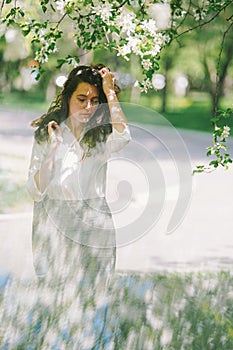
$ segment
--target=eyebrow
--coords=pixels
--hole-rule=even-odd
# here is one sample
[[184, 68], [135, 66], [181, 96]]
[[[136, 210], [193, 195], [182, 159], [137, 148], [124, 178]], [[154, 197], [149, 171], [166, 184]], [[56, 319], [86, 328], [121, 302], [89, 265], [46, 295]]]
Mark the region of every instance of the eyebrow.
[[[83, 94], [79, 94], [76, 96], [83, 97], [89, 97], [87, 95]], [[97, 98], [99, 98], [99, 96], [93, 96], [92, 99]]]

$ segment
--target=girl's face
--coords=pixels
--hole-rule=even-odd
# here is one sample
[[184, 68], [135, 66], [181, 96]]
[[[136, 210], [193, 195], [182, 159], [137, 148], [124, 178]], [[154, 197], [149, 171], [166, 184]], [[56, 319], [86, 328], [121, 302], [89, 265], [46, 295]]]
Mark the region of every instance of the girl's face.
[[78, 124], [86, 124], [91, 118], [98, 107], [99, 101], [99, 95], [97, 87], [95, 85], [91, 85], [88, 83], [82, 82], [81, 81], [74, 92], [71, 97], [69, 103], [69, 117], [72, 118], [72, 121], [77, 123]]

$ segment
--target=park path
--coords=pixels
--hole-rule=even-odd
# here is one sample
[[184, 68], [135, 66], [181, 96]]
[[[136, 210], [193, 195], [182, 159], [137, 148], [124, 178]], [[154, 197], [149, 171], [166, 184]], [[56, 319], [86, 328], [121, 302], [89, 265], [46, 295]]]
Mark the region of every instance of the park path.
[[[207, 133], [179, 130], [179, 134], [184, 142], [184, 146], [180, 146], [180, 137], [174, 129], [166, 126], [158, 127], [147, 125], [131, 125], [133, 139], [120, 156], [110, 163], [109, 180], [109, 197], [114, 206], [114, 191], [110, 191], [123, 174], [130, 174], [123, 179], [132, 184], [132, 188], [136, 190], [136, 194], [133, 198], [133, 206], [129, 206], [125, 213], [115, 212], [113, 216], [119, 233], [126, 223], [132, 229], [131, 220], [142, 215], [144, 222], [151, 219], [143, 217], [143, 209], [146, 203], [144, 169], [154, 171], [152, 165], [155, 157], [160, 165], [157, 169], [162, 171], [165, 179], [166, 201], [156, 221], [141, 238], [136, 235], [120, 241], [117, 253], [117, 271], [131, 270], [138, 271], [161, 271], [159, 272], [232, 269], [233, 257], [233, 233], [232, 200], [233, 196], [232, 173], [232, 168], [227, 171], [221, 169], [209, 174], [198, 174], [192, 177], [191, 200], [183, 220], [175, 231], [171, 235], [166, 234], [167, 226], [176, 202], [179, 189], [179, 184], [177, 173], [174, 169], [184, 166], [184, 153], [188, 152], [192, 167], [205, 161], [205, 149], [211, 142], [211, 135]], [[28, 276], [33, 275], [31, 249], [31, 239], [32, 203], [17, 213], [9, 213], [0, 215], [0, 235], [1, 239], [0, 254], [0, 271], [9, 271], [21, 276]], [[26, 179], [32, 143], [32, 131], [29, 126], [29, 121], [37, 116], [35, 112], [0, 110], [0, 140], [1, 168], [14, 172], [22, 179]], [[230, 139], [230, 151], [233, 155], [233, 143]], [[158, 205], [156, 192], [154, 197], [154, 206]], [[170, 154], [175, 154], [175, 161]], [[187, 182], [191, 180], [186, 178]]]

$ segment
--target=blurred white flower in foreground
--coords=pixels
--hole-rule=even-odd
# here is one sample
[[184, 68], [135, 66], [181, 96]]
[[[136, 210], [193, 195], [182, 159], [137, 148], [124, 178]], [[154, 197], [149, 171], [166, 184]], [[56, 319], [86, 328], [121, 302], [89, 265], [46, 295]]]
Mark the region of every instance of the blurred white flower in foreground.
[[168, 4], [153, 4], [149, 6], [148, 10], [148, 14], [151, 18], [155, 19], [157, 28], [160, 29], [165, 29], [171, 26], [171, 12], [170, 5]]
[[172, 329], [168, 328], [164, 328], [161, 335], [160, 340], [161, 347], [162, 346], [164, 346], [170, 343], [172, 339], [173, 335], [173, 333]]

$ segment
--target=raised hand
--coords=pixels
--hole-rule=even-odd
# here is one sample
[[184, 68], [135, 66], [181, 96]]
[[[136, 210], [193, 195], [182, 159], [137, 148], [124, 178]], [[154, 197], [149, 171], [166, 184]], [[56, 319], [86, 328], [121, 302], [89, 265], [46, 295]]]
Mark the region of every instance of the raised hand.
[[102, 82], [103, 90], [105, 94], [105, 95], [114, 94], [114, 80], [115, 78], [113, 73], [106, 67], [105, 67], [101, 69], [100, 68], [99, 72], [102, 78]]
[[106, 67], [103, 68], [98, 71], [102, 78], [102, 82], [103, 90], [106, 96], [110, 112], [111, 119], [113, 127], [119, 132], [123, 132], [128, 123], [123, 111], [121, 107], [114, 89], [114, 74]]
[[52, 121], [48, 123], [48, 132], [51, 144], [57, 144], [62, 142], [63, 141], [61, 128], [60, 127], [56, 121]]

